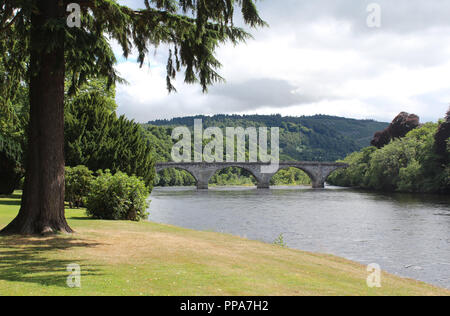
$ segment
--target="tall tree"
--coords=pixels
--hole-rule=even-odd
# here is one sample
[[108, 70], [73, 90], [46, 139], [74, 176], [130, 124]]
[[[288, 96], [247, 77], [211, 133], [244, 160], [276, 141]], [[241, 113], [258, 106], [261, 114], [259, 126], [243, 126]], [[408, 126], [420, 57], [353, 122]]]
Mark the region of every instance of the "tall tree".
[[28, 72], [17, 72], [30, 86], [30, 115], [28, 145], [28, 157], [22, 203], [18, 216], [3, 230], [2, 234], [44, 234], [58, 232], [73, 232], [66, 221], [64, 213], [64, 77], [70, 75], [72, 83], [70, 92], [75, 94], [78, 87], [91, 77], [107, 77], [111, 85], [120, 80], [114, 68], [115, 58], [108, 39], [117, 39], [126, 58], [135, 48], [138, 53], [138, 62], [142, 66], [152, 49], [160, 45], [168, 46], [169, 54], [167, 65], [167, 89], [172, 92], [175, 88], [172, 83], [178, 71], [184, 70], [186, 83], [199, 83], [206, 92], [208, 85], [223, 79], [216, 71], [221, 65], [214, 55], [215, 50], [219, 44], [228, 41], [237, 44], [251, 36], [242, 29], [233, 25], [234, 9], [240, 7], [244, 22], [253, 27], [266, 25], [259, 15], [253, 0], [143, 0], [143, 9], [136, 10], [112, 0], [78, 0], [81, 10], [81, 27], [68, 28], [67, 22], [67, 6], [76, 0], [0, 0], [0, 39], [13, 39], [13, 44], [2, 49], [2, 55], [10, 56], [14, 42], [27, 47], [26, 54], [19, 54], [14, 60], [19, 70], [26, 64]]
[[116, 106], [113, 87], [107, 95], [104, 89], [98, 89], [104, 84], [93, 79], [82, 92], [73, 97], [66, 98], [65, 112], [65, 152], [66, 166], [74, 167], [79, 165], [83, 165], [94, 171], [107, 169], [114, 173], [118, 171], [124, 172], [130, 176], [134, 175], [143, 179], [148, 187], [153, 185], [155, 159], [153, 153], [152, 146], [146, 137], [145, 132], [141, 124], [129, 120], [123, 116], [117, 117], [115, 110]]

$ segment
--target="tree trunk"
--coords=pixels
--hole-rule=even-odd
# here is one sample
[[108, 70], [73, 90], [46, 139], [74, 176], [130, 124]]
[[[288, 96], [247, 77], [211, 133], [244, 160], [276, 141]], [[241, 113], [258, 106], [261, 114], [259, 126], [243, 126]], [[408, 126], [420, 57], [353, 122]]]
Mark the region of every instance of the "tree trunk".
[[64, 111], [64, 87], [65, 71], [64, 48], [64, 29], [62, 25], [65, 15], [65, 9], [62, 1], [54, 0], [35, 0], [38, 10], [33, 13], [31, 20], [32, 24], [30, 51], [30, 114], [28, 148], [26, 172], [21, 208], [18, 215], [1, 233], [6, 234], [23, 234], [27, 235], [56, 233], [61, 232], [71, 233], [72, 229], [67, 224], [64, 212]]

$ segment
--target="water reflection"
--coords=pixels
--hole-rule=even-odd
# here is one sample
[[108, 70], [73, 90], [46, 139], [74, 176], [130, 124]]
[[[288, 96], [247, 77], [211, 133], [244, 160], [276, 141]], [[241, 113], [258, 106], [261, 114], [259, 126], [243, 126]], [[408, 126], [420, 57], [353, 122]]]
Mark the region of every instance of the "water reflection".
[[208, 191], [198, 191], [194, 188], [156, 188], [152, 194], [151, 212], [150, 220], [199, 230], [223, 232], [272, 243], [281, 233], [289, 247], [310, 251], [333, 254], [366, 264], [377, 263], [384, 269], [393, 273], [450, 288], [450, 197], [429, 195], [393, 194], [383, 194], [331, 187], [324, 190], [316, 190], [306, 187], [276, 187], [270, 190], [257, 190], [253, 188], [213, 188]]

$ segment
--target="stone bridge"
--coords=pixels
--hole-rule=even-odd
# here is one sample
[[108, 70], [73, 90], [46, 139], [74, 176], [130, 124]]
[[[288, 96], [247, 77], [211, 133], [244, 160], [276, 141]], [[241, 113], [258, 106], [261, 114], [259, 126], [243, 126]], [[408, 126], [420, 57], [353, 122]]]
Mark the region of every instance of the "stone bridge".
[[176, 163], [171, 162], [167, 163], [160, 163], [156, 164], [156, 172], [159, 172], [169, 168], [184, 170], [190, 173], [196, 180], [198, 189], [208, 189], [208, 184], [210, 179], [216, 172], [229, 167], [236, 167], [246, 170], [252, 174], [257, 181], [257, 185], [258, 189], [266, 189], [270, 187], [270, 182], [273, 176], [280, 170], [292, 167], [297, 168], [303, 171], [311, 178], [313, 188], [324, 188], [326, 180], [331, 173], [338, 169], [347, 168], [349, 165], [342, 163], [318, 162], [280, 162], [278, 168], [270, 173], [262, 173], [261, 171], [262, 167], [271, 165], [270, 164], [257, 162], [232, 163], [228, 162], [214, 163]]

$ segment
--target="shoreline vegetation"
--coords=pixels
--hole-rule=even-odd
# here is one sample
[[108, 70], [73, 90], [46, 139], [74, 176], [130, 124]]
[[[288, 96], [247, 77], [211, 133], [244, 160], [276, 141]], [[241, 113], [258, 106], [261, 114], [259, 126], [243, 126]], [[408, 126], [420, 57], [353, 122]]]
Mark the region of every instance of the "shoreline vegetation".
[[[310, 253], [218, 233], [197, 231], [144, 221], [140, 222], [92, 220], [87, 218], [84, 209], [67, 209], [66, 216], [76, 233], [72, 235], [57, 235], [49, 237], [0, 236], [0, 295], [239, 295], [450, 295], [450, 291], [417, 281], [402, 278], [382, 272], [382, 288], [369, 288], [366, 284], [368, 273], [365, 266], [342, 258], [324, 254]], [[4, 227], [18, 212], [21, 194], [17, 190], [13, 196], [0, 196], [0, 227]], [[73, 263], [81, 265], [81, 288], [70, 288], [65, 284], [69, 273], [66, 266]]]
[[354, 152], [341, 161], [348, 164], [349, 168], [337, 171], [330, 175], [328, 182], [332, 185], [344, 187], [351, 187], [380, 192], [421, 193], [435, 193], [448, 194], [450, 190], [450, 138], [443, 143], [443, 148], [438, 147], [436, 134], [443, 123], [427, 123], [410, 131], [403, 137], [394, 139], [382, 147], [367, 147], [358, 152]]

